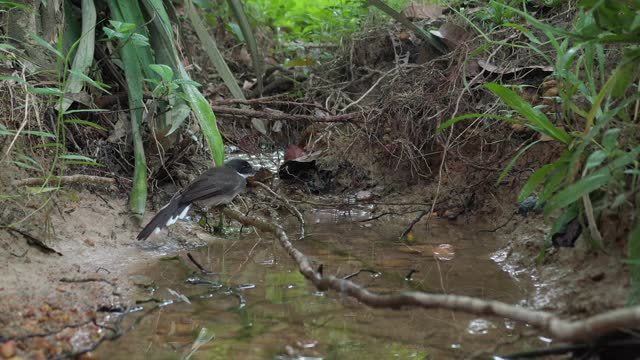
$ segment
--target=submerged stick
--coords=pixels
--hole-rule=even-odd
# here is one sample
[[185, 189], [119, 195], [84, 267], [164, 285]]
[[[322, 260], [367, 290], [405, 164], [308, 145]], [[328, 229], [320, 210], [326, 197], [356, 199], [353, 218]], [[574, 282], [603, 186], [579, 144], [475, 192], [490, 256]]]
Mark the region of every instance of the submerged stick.
[[632, 328], [640, 325], [640, 306], [617, 309], [576, 321], [564, 320], [549, 312], [531, 310], [497, 301], [464, 296], [441, 294], [432, 294], [415, 291], [408, 291], [389, 294], [377, 294], [349, 280], [323, 274], [313, 268], [311, 260], [293, 246], [283, 228], [280, 226], [255, 217], [246, 216], [237, 211], [224, 207], [223, 212], [230, 217], [244, 224], [253, 226], [261, 230], [273, 233], [280, 244], [297, 263], [299, 271], [320, 291], [334, 290], [341, 294], [350, 296], [371, 307], [399, 309], [414, 307], [429, 309], [445, 309], [464, 312], [477, 315], [489, 315], [502, 317], [529, 324], [548, 333], [551, 337], [565, 341], [575, 341], [592, 339], [622, 328]]

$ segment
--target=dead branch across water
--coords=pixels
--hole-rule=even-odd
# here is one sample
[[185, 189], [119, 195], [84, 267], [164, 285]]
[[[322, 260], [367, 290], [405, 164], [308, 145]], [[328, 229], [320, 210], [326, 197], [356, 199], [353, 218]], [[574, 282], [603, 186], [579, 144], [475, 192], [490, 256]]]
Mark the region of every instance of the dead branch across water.
[[432, 294], [414, 291], [409, 291], [383, 295], [372, 292], [350, 280], [323, 274], [313, 268], [310, 259], [294, 247], [282, 227], [255, 217], [246, 216], [235, 210], [226, 208], [222, 211], [228, 216], [244, 224], [253, 226], [261, 230], [273, 233], [277, 238], [280, 244], [297, 263], [299, 271], [320, 291], [334, 290], [344, 295], [350, 296], [371, 307], [399, 309], [416, 307], [428, 309], [439, 308], [479, 315], [489, 315], [502, 317], [529, 324], [548, 333], [553, 338], [564, 341], [579, 341], [590, 340], [616, 330], [637, 327], [640, 323], [640, 306], [631, 307], [613, 310], [581, 320], [572, 321], [564, 320], [549, 312], [531, 310], [497, 301], [480, 299], [466, 296], [439, 294]]

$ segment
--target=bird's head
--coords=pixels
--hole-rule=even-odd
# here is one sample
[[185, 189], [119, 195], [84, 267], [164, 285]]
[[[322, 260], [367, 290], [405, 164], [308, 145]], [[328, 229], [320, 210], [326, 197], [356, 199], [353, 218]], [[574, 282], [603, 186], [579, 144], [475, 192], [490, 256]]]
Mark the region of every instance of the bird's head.
[[255, 170], [249, 162], [241, 159], [233, 159], [225, 162], [224, 166], [231, 168], [237, 171], [241, 175], [246, 178], [246, 177], [251, 176], [255, 174]]

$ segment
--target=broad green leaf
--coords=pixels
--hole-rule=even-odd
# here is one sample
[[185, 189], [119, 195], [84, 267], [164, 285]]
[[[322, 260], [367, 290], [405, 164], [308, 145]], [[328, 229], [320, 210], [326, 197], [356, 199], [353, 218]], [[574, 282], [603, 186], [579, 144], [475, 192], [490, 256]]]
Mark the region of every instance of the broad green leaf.
[[605, 185], [611, 180], [611, 172], [605, 168], [604, 171], [599, 171], [593, 174], [589, 174], [572, 184], [568, 186], [549, 199], [548, 203], [545, 207], [545, 213], [550, 214], [575, 202], [582, 198], [582, 196], [587, 195]]
[[588, 170], [596, 167], [600, 165], [607, 158], [607, 154], [603, 151], [602, 150], [598, 150], [594, 152], [588, 157], [585, 167]]
[[618, 140], [620, 132], [620, 128], [614, 128], [606, 131], [603, 136], [602, 144], [604, 148], [608, 151], [611, 151], [616, 148], [618, 144]]
[[167, 83], [172, 81], [173, 77], [173, 70], [169, 66], [162, 64], [152, 64], [148, 66], [161, 77], [163, 81], [167, 82]]

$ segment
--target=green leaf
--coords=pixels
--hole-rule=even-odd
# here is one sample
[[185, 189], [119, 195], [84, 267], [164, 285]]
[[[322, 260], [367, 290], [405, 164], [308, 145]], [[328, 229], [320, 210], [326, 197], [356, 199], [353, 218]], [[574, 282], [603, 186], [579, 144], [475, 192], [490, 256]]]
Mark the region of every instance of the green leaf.
[[97, 162], [93, 159], [86, 156], [73, 154], [61, 154], [63, 155], [59, 155], [59, 157], [60, 159], [78, 161], [85, 161], [94, 163]]
[[61, 89], [55, 88], [42, 88], [28, 87], [28, 92], [33, 94], [40, 95], [46, 95], [59, 96], [64, 95], [64, 93]]
[[56, 138], [57, 137], [53, 134], [47, 132], [31, 130], [23, 130], [21, 133], [23, 134], [37, 136], [52, 138]]
[[32, 194], [38, 194], [50, 192], [59, 190], [61, 188], [59, 187], [27, 187], [27, 191]]
[[603, 151], [601, 150], [597, 150], [590, 155], [587, 160], [585, 167], [587, 170], [590, 169], [594, 168], [600, 165], [607, 158], [607, 154]]
[[619, 135], [621, 130], [618, 128], [614, 128], [606, 131], [603, 136], [602, 144], [604, 148], [608, 151], [611, 151], [617, 147]]
[[64, 55], [50, 44], [46, 41], [37, 35], [33, 33], [29, 33], [29, 35], [33, 38], [41, 45], [51, 52], [55, 54], [59, 59], [60, 60], [64, 60]]
[[[85, 75], [89, 70], [93, 62], [94, 57], [95, 41], [96, 13], [95, 5], [93, 0], [82, 0], [81, 5], [82, 34], [74, 45], [78, 45], [69, 71], [71, 75], [67, 79], [65, 85], [65, 92], [69, 94], [76, 94], [81, 91], [84, 81], [105, 92], [109, 93], [105, 88], [89, 77]], [[73, 100], [66, 98], [62, 98], [61, 111], [63, 113], [73, 104]]]
[[260, 95], [262, 94], [263, 82], [262, 84], [263, 76], [263, 57], [259, 50], [255, 36], [241, 1], [239, 0], [227, 0], [236, 19], [237, 19], [252, 60], [254, 70], [257, 81], [258, 91]]
[[629, 233], [628, 248], [628, 253], [631, 288], [628, 301], [628, 305], [637, 305], [640, 301], [640, 220], [636, 218], [636, 223], [634, 229]]
[[24, 80], [16, 76], [12, 76], [0, 75], [0, 80], [4, 81], [7, 80], [11, 80], [21, 84], [29, 84]]
[[172, 69], [168, 66], [163, 64], [150, 64], [149, 67], [161, 77], [164, 82], [171, 82], [174, 74]]
[[604, 171], [599, 171], [595, 173], [587, 175], [576, 182], [568, 186], [564, 189], [560, 191], [550, 199], [545, 207], [545, 213], [550, 214], [575, 202], [584, 196], [594, 191], [607, 184], [611, 179], [611, 172], [605, 168]]
[[519, 120], [509, 117], [497, 115], [489, 114], [474, 113], [472, 114], [467, 114], [459, 116], [449, 120], [442, 124], [437, 128], [437, 132], [443, 130], [463, 120], [472, 119], [484, 118], [500, 120], [506, 122], [510, 123], [523, 124]]
[[579, 212], [579, 207], [577, 203], [575, 203], [568, 206], [565, 210], [556, 220], [553, 224], [551, 228], [549, 233], [549, 237], [551, 237], [562, 230], [566, 225], [578, 216]]
[[515, 164], [520, 157], [525, 153], [532, 147], [537, 144], [541, 142], [543, 140], [538, 140], [528, 145], [519, 151], [509, 162], [505, 168], [504, 168], [495, 184], [499, 184], [502, 180], [508, 173]]
[[498, 96], [503, 102], [516, 111], [528, 121], [524, 125], [529, 127], [554, 139], [567, 145], [571, 143], [572, 137], [562, 129], [554, 126], [544, 113], [532, 107], [532, 106], [510, 89], [495, 83], [489, 83], [484, 86]]
[[544, 165], [532, 174], [522, 188], [520, 193], [518, 197], [518, 202], [524, 201], [545, 179], [549, 173], [557, 167], [561, 163], [557, 162], [552, 163]]
[[103, 127], [96, 123], [90, 121], [77, 119], [71, 119], [69, 120], [64, 120], [64, 123], [69, 124], [76, 124], [88, 126], [104, 131], [107, 131], [107, 129]]

